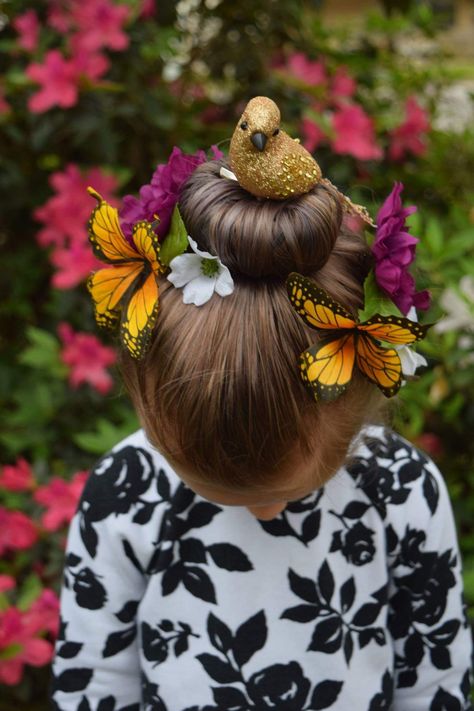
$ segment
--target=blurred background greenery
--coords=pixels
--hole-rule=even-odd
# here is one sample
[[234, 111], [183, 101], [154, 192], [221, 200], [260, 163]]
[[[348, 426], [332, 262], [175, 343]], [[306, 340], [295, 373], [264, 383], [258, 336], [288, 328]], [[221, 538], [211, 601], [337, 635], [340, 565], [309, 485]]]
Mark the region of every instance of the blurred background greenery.
[[[157, 164], [166, 162], [174, 145], [190, 153], [218, 144], [225, 153], [235, 122], [247, 100], [256, 95], [270, 95], [281, 107], [285, 129], [313, 151], [326, 176], [357, 203], [365, 204], [373, 216], [396, 180], [404, 182], [404, 204], [417, 204], [418, 212], [409, 218], [412, 233], [420, 238], [415, 274], [418, 288], [430, 287], [434, 303], [423, 321], [439, 323], [420, 346], [430, 365], [423, 377], [402, 390], [393, 407], [394, 427], [433, 457], [447, 480], [454, 507], [464, 565], [466, 600], [474, 620], [474, 182], [474, 86], [472, 2], [456, 0], [359, 2], [279, 2], [275, 0], [183, 0], [176, 2], [90, 0], [4, 1], [0, 5], [0, 241], [2, 251], [0, 365], [0, 526], [0, 614], [39, 614], [34, 634], [45, 641], [44, 660], [57, 632], [57, 602], [67, 524], [81, 489], [82, 475], [102, 453], [138, 426], [113, 367], [113, 338], [96, 330], [84, 279], [92, 267], [85, 223], [93, 205], [84, 188], [90, 183], [117, 207], [125, 194], [134, 194], [149, 181]], [[48, 664], [32, 667], [21, 656], [21, 639], [0, 640], [0, 711], [46, 709]], [[342, 126], [351, 124], [351, 141], [341, 141]]]

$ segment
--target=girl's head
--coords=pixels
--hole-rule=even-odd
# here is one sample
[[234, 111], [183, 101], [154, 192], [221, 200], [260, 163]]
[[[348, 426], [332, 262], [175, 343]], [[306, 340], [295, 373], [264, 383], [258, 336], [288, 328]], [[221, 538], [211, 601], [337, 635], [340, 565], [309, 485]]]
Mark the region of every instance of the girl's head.
[[288, 201], [258, 200], [233, 181], [218, 175], [225, 161], [211, 161], [200, 165], [186, 182], [178, 203], [187, 230], [201, 249], [216, 254], [229, 269], [236, 285], [232, 294], [224, 298], [216, 294], [201, 307], [182, 303], [182, 291], [163, 278], [160, 283], [160, 310], [150, 350], [138, 363], [123, 351], [121, 365], [126, 384], [150, 441], [164, 454], [189, 486], [206, 498], [224, 504], [246, 505], [262, 518], [269, 518], [283, 508], [287, 500], [301, 498], [328, 480], [346, 460], [351, 440], [380, 407], [382, 397], [377, 389], [356, 371], [347, 392], [331, 403], [316, 402], [305, 387], [298, 372], [298, 356], [318, 339], [317, 333], [304, 324], [289, 303], [284, 281], [292, 270], [308, 276], [355, 316], [363, 304], [363, 282], [371, 265], [370, 251], [361, 235], [350, 232], [344, 222], [340, 198], [331, 184], [318, 183], [310, 192]]

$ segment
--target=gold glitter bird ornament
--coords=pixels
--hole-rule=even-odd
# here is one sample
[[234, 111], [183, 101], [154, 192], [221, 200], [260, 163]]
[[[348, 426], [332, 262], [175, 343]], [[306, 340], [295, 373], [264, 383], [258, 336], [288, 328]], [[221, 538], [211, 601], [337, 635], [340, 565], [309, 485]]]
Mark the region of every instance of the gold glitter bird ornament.
[[[281, 117], [279, 108], [274, 101], [267, 97], [257, 96], [249, 101], [237, 124], [231, 139], [229, 154], [230, 165], [241, 187], [257, 197], [276, 200], [282, 200], [298, 196], [308, 192], [319, 182], [330, 184], [328, 179], [323, 178], [320, 166], [310, 153], [296, 140], [292, 138], [280, 128]], [[348, 197], [339, 192], [344, 211], [354, 212], [370, 225], [375, 226], [366, 208], [352, 203]]]

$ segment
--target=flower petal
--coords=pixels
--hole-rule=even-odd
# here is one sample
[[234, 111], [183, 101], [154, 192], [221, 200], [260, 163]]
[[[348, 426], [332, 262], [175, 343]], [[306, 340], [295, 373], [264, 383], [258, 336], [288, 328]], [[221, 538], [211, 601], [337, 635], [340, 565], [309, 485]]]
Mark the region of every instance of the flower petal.
[[400, 358], [402, 369], [402, 374], [405, 376], [414, 376], [418, 367], [427, 365], [427, 361], [423, 356], [407, 346], [402, 346], [396, 347], [396, 349]]
[[220, 167], [220, 176], [223, 177], [236, 181], [238, 180], [236, 176], [233, 172], [229, 170], [224, 167]]
[[169, 265], [172, 271], [167, 277], [170, 282], [176, 287], [182, 287], [187, 283], [201, 274], [201, 257], [195, 254], [183, 254], [173, 258], [170, 262]]
[[196, 278], [191, 280], [184, 288], [183, 293], [183, 302], [186, 304], [193, 304], [197, 306], [200, 306], [207, 302], [213, 295], [216, 279], [201, 275]]
[[234, 291], [234, 282], [229, 270], [226, 266], [221, 264], [221, 269], [216, 281], [215, 287], [215, 291], [222, 297], [229, 295]]
[[196, 241], [194, 240], [188, 235], [188, 241], [195, 254], [200, 256], [201, 258], [212, 259], [217, 260], [218, 258], [214, 255], [213, 255], [208, 252], [199, 250], [198, 246]]

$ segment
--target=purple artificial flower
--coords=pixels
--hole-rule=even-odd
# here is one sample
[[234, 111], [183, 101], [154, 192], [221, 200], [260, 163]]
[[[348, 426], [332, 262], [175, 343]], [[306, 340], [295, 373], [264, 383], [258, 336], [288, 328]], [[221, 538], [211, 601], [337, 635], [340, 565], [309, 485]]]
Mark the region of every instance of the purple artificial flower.
[[406, 315], [412, 306], [424, 310], [430, 307], [430, 295], [427, 289], [416, 293], [415, 280], [407, 270], [415, 257], [416, 244], [420, 241], [415, 237], [409, 234], [405, 221], [408, 216], [417, 210], [416, 206], [402, 207], [400, 194], [404, 187], [401, 182], [395, 182], [393, 189], [378, 212], [376, 235], [372, 250], [375, 260], [375, 276], [378, 286], [385, 291], [403, 314]]
[[[175, 206], [179, 199], [180, 192], [185, 182], [199, 164], [207, 161], [206, 151], [200, 150], [193, 155], [183, 153], [180, 148], [175, 146], [166, 164], [159, 164], [156, 169], [149, 184], [142, 186], [139, 192], [139, 199], [132, 195], [126, 195], [123, 199], [123, 205], [119, 211], [121, 226], [126, 237], [131, 238], [133, 226], [138, 220], [145, 220], [152, 222], [156, 219], [155, 214], [159, 216], [160, 222], [155, 231], [162, 240], [168, 233], [172, 214]], [[213, 144], [212, 149], [215, 160], [223, 157], [222, 152]]]

